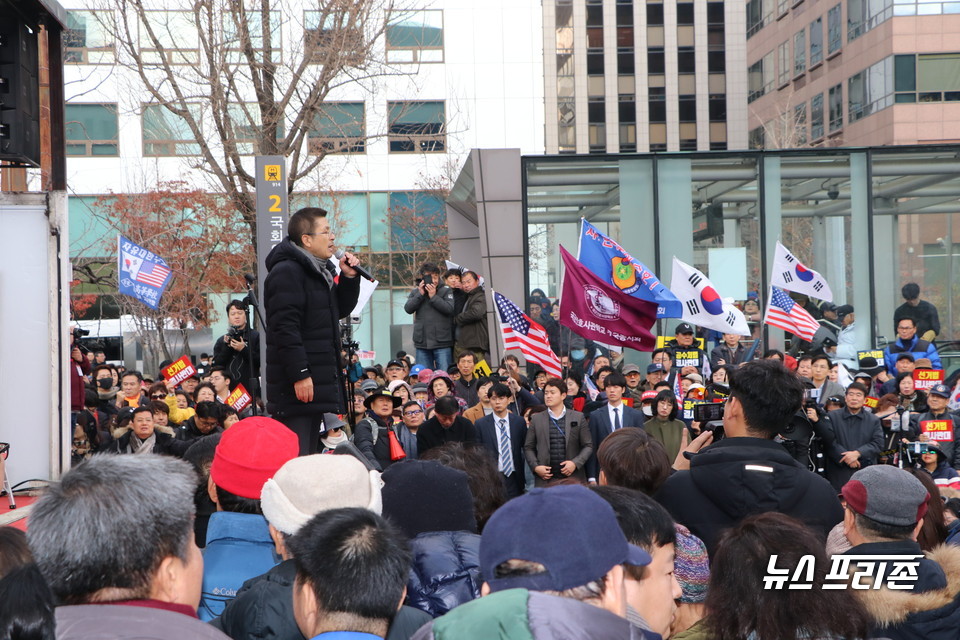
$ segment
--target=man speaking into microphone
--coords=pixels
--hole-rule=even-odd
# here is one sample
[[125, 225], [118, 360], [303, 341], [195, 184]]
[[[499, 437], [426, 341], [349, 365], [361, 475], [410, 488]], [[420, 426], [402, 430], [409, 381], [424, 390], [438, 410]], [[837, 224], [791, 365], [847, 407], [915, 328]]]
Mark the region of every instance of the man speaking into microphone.
[[351, 313], [359, 298], [358, 258], [345, 252], [339, 261], [340, 271], [339, 283], [335, 283], [336, 270], [330, 260], [335, 254], [335, 238], [323, 208], [304, 208], [293, 214], [288, 222], [288, 236], [269, 253], [266, 259], [267, 275], [264, 282], [264, 307], [266, 315], [266, 368], [267, 408], [271, 415], [296, 433], [300, 443], [300, 455], [314, 454], [318, 449], [319, 431], [324, 412], [343, 413], [346, 407], [341, 365], [339, 320]]

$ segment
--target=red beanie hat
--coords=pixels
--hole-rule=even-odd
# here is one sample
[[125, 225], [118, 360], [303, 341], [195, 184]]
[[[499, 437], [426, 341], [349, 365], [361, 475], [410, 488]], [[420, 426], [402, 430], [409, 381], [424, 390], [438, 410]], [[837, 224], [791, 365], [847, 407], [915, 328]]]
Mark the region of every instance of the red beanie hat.
[[216, 448], [210, 472], [212, 479], [217, 486], [238, 496], [253, 499], [260, 499], [263, 485], [288, 461], [299, 455], [299, 439], [294, 432], [278, 421], [271, 418], [257, 416], [243, 419], [224, 431]]

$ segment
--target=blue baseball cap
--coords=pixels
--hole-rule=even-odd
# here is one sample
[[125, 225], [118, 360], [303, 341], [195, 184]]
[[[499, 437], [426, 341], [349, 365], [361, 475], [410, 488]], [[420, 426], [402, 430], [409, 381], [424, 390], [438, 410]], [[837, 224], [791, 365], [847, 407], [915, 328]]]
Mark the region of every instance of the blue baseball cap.
[[654, 373], [660, 371], [664, 371], [665, 369], [661, 363], [650, 363], [647, 368], [647, 374]]
[[[479, 550], [481, 574], [493, 592], [514, 588], [524, 588], [536, 591], [560, 591], [584, 585], [605, 575], [618, 563], [645, 566], [651, 562], [651, 556], [644, 550], [627, 542], [612, 507], [598, 495], [581, 485], [566, 485], [549, 488], [537, 488], [522, 496], [509, 501], [492, 515], [483, 530]], [[546, 568], [543, 573], [495, 578], [495, 568], [508, 560], [520, 560], [542, 564]]]
[[411, 376], [416, 375], [420, 373], [420, 371], [424, 370], [426, 368], [422, 365], [415, 365], [410, 369], [410, 374]]
[[951, 395], [951, 388], [944, 384], [938, 384], [929, 389], [929, 395], [936, 395], [945, 398], [949, 399]]

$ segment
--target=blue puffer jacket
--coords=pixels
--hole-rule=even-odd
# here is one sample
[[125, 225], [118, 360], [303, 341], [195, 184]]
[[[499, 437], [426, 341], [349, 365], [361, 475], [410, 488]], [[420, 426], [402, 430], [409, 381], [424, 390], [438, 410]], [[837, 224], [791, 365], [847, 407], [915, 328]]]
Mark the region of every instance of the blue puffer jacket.
[[896, 359], [900, 353], [910, 353], [915, 359], [926, 358], [931, 361], [931, 368], [935, 370], [939, 370], [943, 368], [939, 354], [935, 345], [919, 338], [920, 337], [915, 335], [913, 339], [905, 343], [899, 338], [896, 341], [889, 344], [884, 353], [884, 358], [888, 373], [893, 376], [897, 376], [896, 363]]
[[425, 532], [416, 536], [411, 542], [413, 557], [407, 588], [407, 604], [437, 617], [462, 604], [479, 597], [482, 583], [479, 566], [479, 535], [462, 531]]

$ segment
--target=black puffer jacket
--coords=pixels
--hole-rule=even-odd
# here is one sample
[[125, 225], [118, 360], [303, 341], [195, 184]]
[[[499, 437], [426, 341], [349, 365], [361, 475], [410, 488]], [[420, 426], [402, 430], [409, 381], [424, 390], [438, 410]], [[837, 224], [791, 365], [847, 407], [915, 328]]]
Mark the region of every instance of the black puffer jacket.
[[[293, 587], [296, 576], [295, 560], [289, 559], [278, 564], [266, 573], [248, 580], [244, 583], [234, 599], [228, 602], [221, 616], [209, 623], [235, 640], [305, 640], [295, 621], [293, 611]], [[408, 640], [418, 628], [431, 620], [429, 616], [412, 607], [404, 606], [398, 611], [389, 628], [386, 640]]]
[[[318, 261], [286, 238], [272, 250], [266, 259], [268, 274], [265, 280], [263, 301], [266, 314], [266, 383], [269, 412], [276, 417], [312, 415], [322, 412], [343, 413], [345, 406], [339, 361], [340, 344], [339, 320], [351, 313], [359, 297], [359, 277], [349, 278], [341, 275], [340, 282], [331, 289]], [[313, 402], [301, 403], [296, 397], [294, 383], [310, 376], [314, 386]]]
[[713, 554], [721, 532], [736, 525], [746, 516], [768, 512], [778, 512], [800, 519], [825, 539], [831, 528], [843, 519], [843, 511], [835, 492], [829, 483], [796, 462], [779, 443], [760, 438], [739, 437], [724, 439], [707, 447], [692, 457], [690, 471], [678, 471], [669, 478], [655, 497], [673, 516], [677, 522], [686, 526], [706, 544], [709, 553]]
[[411, 541], [413, 559], [407, 587], [407, 604], [437, 617], [464, 603], [479, 597], [482, 583], [479, 566], [479, 535], [463, 531], [422, 532]]

